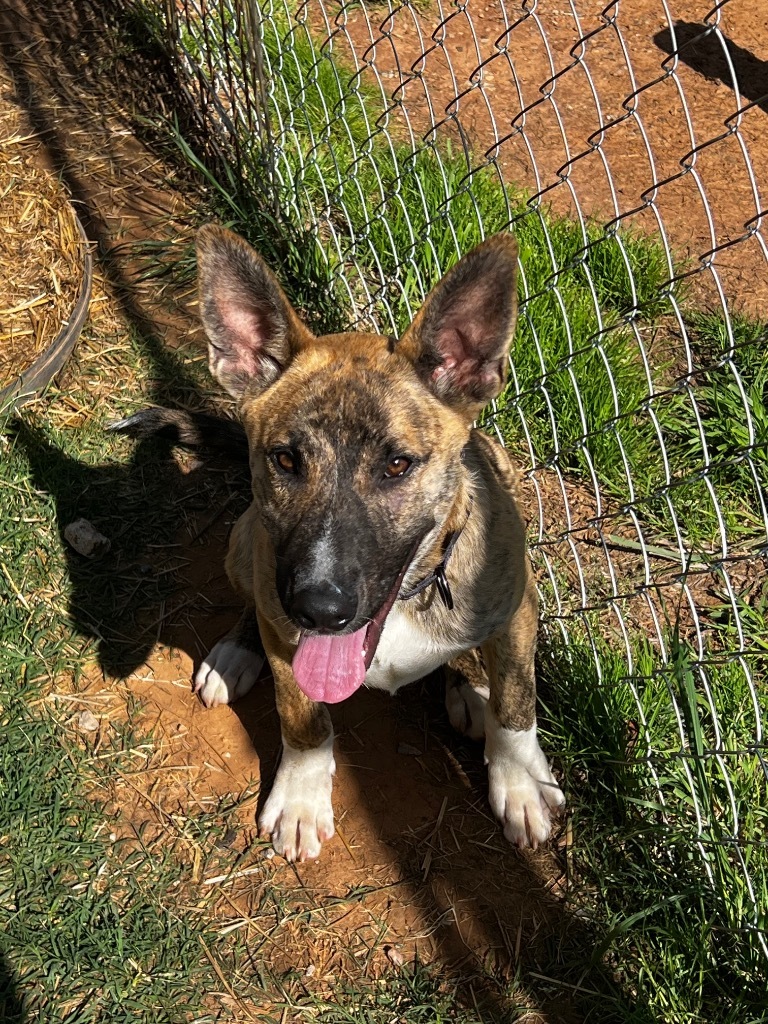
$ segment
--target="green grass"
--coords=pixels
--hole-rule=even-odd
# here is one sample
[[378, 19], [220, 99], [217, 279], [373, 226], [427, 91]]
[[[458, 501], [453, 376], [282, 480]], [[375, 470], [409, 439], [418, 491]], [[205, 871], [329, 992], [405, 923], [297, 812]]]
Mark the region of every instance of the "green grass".
[[499, 1024], [511, 1024], [525, 1019], [532, 1011], [524, 1002], [518, 1002], [512, 993], [500, 994], [505, 1007], [500, 1011], [490, 1007], [482, 991], [483, 979], [475, 979], [479, 990], [473, 991], [472, 980], [466, 978], [459, 984], [455, 978], [444, 978], [417, 962], [397, 972], [385, 985], [364, 985], [347, 983], [337, 987], [333, 1000], [314, 996], [299, 996], [283, 1004], [290, 1011], [292, 1021], [324, 1024], [391, 1024], [392, 1020], [416, 1024], [474, 1024], [481, 1020], [495, 1021]]
[[542, 656], [541, 679], [559, 696], [550, 716], [551, 746], [560, 748], [573, 815], [573, 907], [601, 928], [592, 957], [606, 960], [630, 985], [653, 1019], [668, 1021], [759, 1021], [765, 1011], [766, 958], [759, 937], [766, 937], [768, 898], [768, 784], [761, 752], [755, 746], [754, 686], [765, 717], [768, 707], [760, 682], [768, 666], [765, 655], [754, 651], [741, 663], [735, 660], [707, 667], [706, 686], [693, 652], [672, 633], [668, 637], [669, 663], [660, 665], [657, 652], [636, 640], [631, 674], [624, 659], [599, 640], [597, 655], [574, 629], [567, 648], [548, 646]]
[[[160, 1022], [188, 1021], [190, 1013], [201, 1013], [210, 976], [200, 940], [217, 943], [202, 908], [180, 902], [188, 867], [137, 841], [125, 845], [109, 843], [109, 820], [89, 797], [87, 783], [93, 784], [97, 767], [87, 750], [72, 743], [61, 717], [47, 704], [44, 691], [23, 672], [4, 675], [0, 774], [4, 780], [0, 821], [4, 838], [0, 871], [0, 948], [24, 994], [23, 1006], [29, 1018], [53, 1022], [154, 1020]], [[130, 751], [118, 748], [100, 752], [102, 766], [106, 756], [125, 766]], [[26, 658], [32, 669], [41, 668], [29, 651]]]
[[[703, 423], [703, 440], [692, 422], [689, 432], [679, 431], [671, 445], [675, 460], [694, 471], [708, 459], [712, 465], [710, 476], [715, 487], [744, 509], [758, 509], [757, 493], [768, 489], [768, 322], [732, 314], [728, 325], [722, 315], [692, 311], [687, 322], [696, 364], [695, 395]], [[760, 524], [751, 516], [753, 530]]]

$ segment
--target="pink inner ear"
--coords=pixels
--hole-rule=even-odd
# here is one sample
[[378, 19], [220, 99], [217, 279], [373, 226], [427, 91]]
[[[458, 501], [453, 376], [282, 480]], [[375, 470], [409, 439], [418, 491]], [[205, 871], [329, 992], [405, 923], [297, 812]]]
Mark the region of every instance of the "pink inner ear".
[[[500, 361], [487, 354], [483, 342], [487, 340], [481, 333], [480, 325], [477, 321], [462, 324], [461, 326], [443, 327], [437, 332], [436, 349], [443, 357], [442, 362], [431, 372], [432, 380], [446, 379], [450, 386], [469, 392], [480, 390], [482, 392], [500, 385], [502, 378]], [[490, 327], [488, 334], [493, 333]]]
[[238, 296], [230, 294], [221, 297], [218, 306], [223, 326], [230, 339], [231, 347], [226, 359], [232, 370], [252, 376], [258, 374], [269, 330], [269, 319], [267, 315], [252, 304], [245, 304]]
[[436, 380], [438, 378], [454, 370], [457, 365], [457, 360], [452, 357], [447, 357], [443, 360], [442, 364], [435, 368], [432, 374], [432, 379]]
[[516, 247], [511, 237], [499, 237], [478, 247], [462, 259], [432, 290], [414, 324], [415, 330], [404, 337], [406, 348], [423, 378], [428, 380], [434, 392], [449, 404], [461, 399], [473, 402], [485, 402], [499, 393], [504, 384], [507, 358], [517, 317], [516, 286]]
[[444, 377], [449, 378], [452, 384], [461, 387], [469, 385], [473, 380], [477, 380], [484, 360], [475, 353], [468, 351], [461, 330], [445, 328], [438, 332], [437, 343], [437, 351], [443, 355], [442, 363], [433, 370], [432, 379], [437, 380]]

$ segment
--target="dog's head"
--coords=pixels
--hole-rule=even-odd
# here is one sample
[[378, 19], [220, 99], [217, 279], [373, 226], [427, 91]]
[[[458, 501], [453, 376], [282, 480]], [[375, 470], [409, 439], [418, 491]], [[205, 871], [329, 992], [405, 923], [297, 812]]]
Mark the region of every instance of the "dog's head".
[[504, 386], [517, 309], [516, 286], [517, 247], [511, 234], [495, 235], [468, 254], [437, 284], [399, 342], [373, 334], [351, 333], [314, 337], [301, 322], [272, 272], [242, 238], [210, 224], [198, 234], [200, 312], [209, 341], [210, 367], [215, 377], [238, 400], [249, 441], [254, 497], [276, 556], [276, 591], [287, 615], [302, 632], [293, 668], [300, 685], [313, 699], [341, 700], [362, 682], [384, 622], [415, 556], [438, 537], [453, 509], [461, 476], [461, 458], [474, 417]]

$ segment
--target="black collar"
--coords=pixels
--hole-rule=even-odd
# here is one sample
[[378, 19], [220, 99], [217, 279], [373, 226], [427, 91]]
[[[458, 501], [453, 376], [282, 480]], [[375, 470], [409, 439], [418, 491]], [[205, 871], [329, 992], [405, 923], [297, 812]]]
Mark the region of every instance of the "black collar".
[[465, 521], [461, 528], [447, 534], [444, 543], [443, 557], [434, 570], [423, 579], [411, 590], [406, 593], [398, 595], [400, 600], [409, 600], [421, 593], [433, 584], [436, 586], [439, 596], [448, 610], [452, 610], [454, 606], [451, 590], [446, 574], [446, 567], [453, 550], [466, 525], [472, 510], [473, 498], [470, 496], [470, 504]]

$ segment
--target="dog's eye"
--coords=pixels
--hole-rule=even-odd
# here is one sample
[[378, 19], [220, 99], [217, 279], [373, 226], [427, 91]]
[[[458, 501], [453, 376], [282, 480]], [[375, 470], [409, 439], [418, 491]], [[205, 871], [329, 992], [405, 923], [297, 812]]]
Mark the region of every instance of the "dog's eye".
[[384, 476], [389, 479], [402, 477], [408, 472], [412, 465], [412, 460], [404, 456], [395, 456], [388, 461], [385, 469]]
[[270, 454], [273, 462], [278, 469], [285, 473], [294, 474], [298, 473], [298, 458], [294, 453], [285, 449], [281, 449]]

